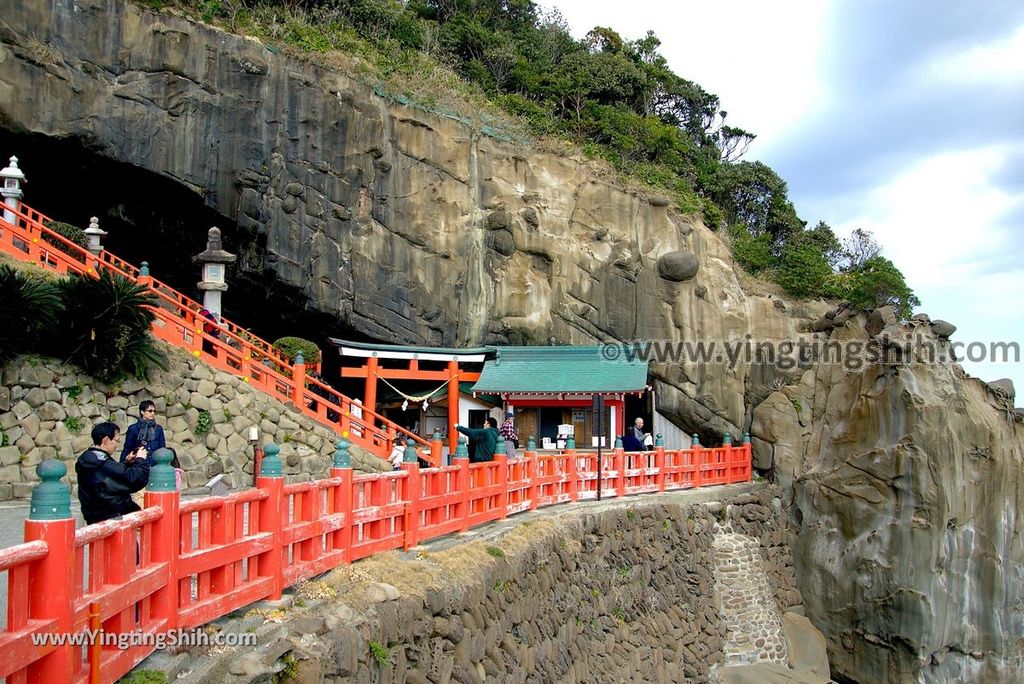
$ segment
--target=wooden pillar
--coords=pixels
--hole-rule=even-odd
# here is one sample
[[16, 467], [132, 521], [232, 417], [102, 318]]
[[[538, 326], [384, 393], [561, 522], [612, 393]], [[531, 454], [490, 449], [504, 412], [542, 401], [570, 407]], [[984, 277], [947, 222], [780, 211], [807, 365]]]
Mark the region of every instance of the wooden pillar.
[[372, 356], [367, 359], [366, 369], [367, 373], [366, 378], [363, 404], [368, 409], [371, 414], [377, 412], [376, 399], [377, 376], [376, 372], [378, 368], [378, 358]]
[[450, 454], [454, 455], [457, 447], [457, 443], [458, 433], [451, 427], [459, 422], [459, 397], [458, 374], [458, 363], [455, 359], [448, 362], [448, 373], [449, 377], [448, 388], [448, 415], [447, 428]]

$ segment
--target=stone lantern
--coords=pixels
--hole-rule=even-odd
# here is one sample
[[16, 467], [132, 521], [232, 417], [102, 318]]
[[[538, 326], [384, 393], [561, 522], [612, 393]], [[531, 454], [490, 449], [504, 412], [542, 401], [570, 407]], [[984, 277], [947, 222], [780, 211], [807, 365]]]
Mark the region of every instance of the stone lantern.
[[103, 249], [101, 239], [109, 233], [99, 228], [97, 217], [91, 217], [88, 228], [84, 232], [87, 239], [87, 249], [95, 255], [98, 256]]
[[222, 250], [221, 230], [213, 226], [208, 233], [207, 247], [205, 251], [193, 257], [193, 262], [202, 264], [202, 280], [196, 285], [204, 294], [203, 304], [205, 308], [220, 319], [221, 313], [221, 293], [228, 289], [226, 282], [226, 265], [236, 262], [237, 256]]
[[16, 156], [12, 156], [9, 161], [9, 165], [0, 171], [0, 177], [2, 184], [0, 191], [4, 199], [4, 219], [11, 224], [15, 223], [16, 218], [14, 212], [19, 209], [19, 201], [23, 194], [21, 187], [26, 181], [26, 177], [18, 166], [18, 160]]

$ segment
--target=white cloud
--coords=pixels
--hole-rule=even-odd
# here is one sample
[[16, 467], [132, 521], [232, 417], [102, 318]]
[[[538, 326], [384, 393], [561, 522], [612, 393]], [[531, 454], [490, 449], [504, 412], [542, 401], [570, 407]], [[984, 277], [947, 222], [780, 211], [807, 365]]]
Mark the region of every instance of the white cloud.
[[556, 6], [566, 18], [575, 36], [581, 37], [595, 26], [610, 26], [627, 39], [637, 39], [651, 29], [662, 41], [661, 54], [665, 56], [674, 72], [701, 85], [704, 89], [719, 96], [731, 124], [749, 130], [768, 140], [813, 108], [820, 93], [820, 71], [816, 57], [824, 37], [819, 28], [827, 8], [825, 4], [814, 0], [793, 0], [785, 2], [751, 2], [743, 0], [722, 0], [716, 3], [694, 2], [690, 0], [668, 3], [661, 0], [556, 0], [540, 4], [546, 7]]
[[[1016, 293], [1024, 292], [1024, 270], [996, 273], [994, 265], [1014, 252], [1013, 232], [1021, 229], [1004, 221], [1023, 199], [1004, 190], [993, 181], [1007, 161], [1014, 158], [1015, 147], [1003, 145], [974, 150], [940, 153], [920, 160], [893, 177], [879, 179], [876, 185], [861, 195], [822, 199], [821, 214], [842, 237], [858, 227], [872, 231], [883, 249], [883, 254], [899, 267], [922, 304], [919, 310], [959, 326], [954, 340], [966, 343], [975, 342], [1016, 341], [1024, 345], [1024, 307]], [[986, 380], [1010, 376], [1024, 394], [1024, 364], [974, 363], [964, 360], [963, 365], [967, 371]]]
[[[842, 234], [858, 227], [873, 230], [885, 254], [903, 271], [922, 303], [921, 310], [957, 324], [956, 341], [1024, 341], [1024, 241], [1020, 237], [1024, 203], [1024, 118], [1015, 114], [1024, 84], [1024, 25], [1015, 25], [1022, 15], [1011, 1], [983, 12], [953, 2], [940, 8], [925, 2], [899, 4], [801, 0], [774, 3], [726, 0], [717, 3], [591, 0], [554, 1], [579, 37], [598, 24], [610, 27], [632, 40], [653, 29], [673, 70], [719, 96], [731, 123], [759, 135], [747, 156], [775, 166], [786, 178], [798, 213], [812, 224], [822, 218]], [[968, 371], [987, 380], [1010, 376], [1024, 397], [1024, 364], [964, 364]]]
[[1010, 83], [1024, 79], [1024, 25], [998, 42], [988, 45], [981, 45], [935, 59], [928, 67], [927, 78], [935, 85], [946, 83], [976, 83], [980, 81]]
[[990, 178], [999, 171], [1011, 150], [1006, 145], [978, 150], [942, 153], [920, 160], [895, 177], [883, 179], [874, 188], [847, 205], [859, 204], [858, 211], [836, 222], [834, 228], [845, 234], [857, 227], [871, 230], [884, 247], [887, 256], [900, 266], [911, 282], [919, 287], [945, 282], [958, 271], [960, 276], [975, 276], [979, 267], [977, 262], [1008, 248], [1010, 235], [997, 227], [1001, 218], [1015, 206], [1016, 198], [991, 183]]

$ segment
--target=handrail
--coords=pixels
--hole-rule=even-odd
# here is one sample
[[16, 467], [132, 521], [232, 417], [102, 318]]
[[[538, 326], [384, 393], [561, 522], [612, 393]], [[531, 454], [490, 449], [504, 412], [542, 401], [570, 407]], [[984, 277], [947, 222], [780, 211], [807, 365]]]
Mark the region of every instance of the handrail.
[[[435, 465], [440, 465], [439, 454], [432, 452], [428, 441], [363, 405], [357, 414], [351, 411], [352, 400], [328, 385], [306, 375], [306, 365], [294, 363], [269, 343], [226, 318], [219, 320], [217, 336], [209, 335], [203, 330], [204, 318], [199, 316], [200, 304], [158, 279], [142, 274], [140, 269], [104, 249], [96, 255], [45, 226], [50, 218], [22, 203], [19, 208], [3, 207], [14, 215], [14, 223], [9, 222], [0, 213], [0, 251], [55, 272], [97, 276], [100, 269], [119, 275], [147, 288], [157, 301], [151, 308], [156, 315], [152, 332], [159, 339], [183, 348], [219, 369], [243, 376], [256, 387], [284, 401], [290, 401], [303, 413], [329, 428], [349, 437], [355, 443], [381, 458], [387, 458], [391, 438], [400, 434], [424, 449], [421, 457]], [[319, 404], [324, 403], [338, 405], [342, 410], [336, 411], [325, 405], [324, 410], [319, 410]]]
[[153, 645], [134, 646], [124, 653], [107, 649], [89, 663], [71, 644], [38, 649], [32, 639], [41, 634], [81, 634], [93, 613], [106, 633], [142, 630], [152, 634], [196, 627], [261, 599], [279, 599], [284, 588], [352, 561], [388, 550], [412, 547], [427, 540], [545, 506], [598, 499], [598, 484], [604, 497], [615, 498], [751, 480], [751, 444], [669, 451], [658, 445], [653, 452], [625, 452], [621, 447], [603, 453], [600, 481], [596, 452], [568, 450], [542, 455], [530, 450], [519, 460], [498, 454], [493, 461], [473, 464], [461, 457], [450, 467], [421, 469], [416, 462], [406, 462], [399, 471], [356, 475], [350, 467], [333, 467], [328, 478], [285, 485], [283, 477], [259, 476], [256, 488], [217, 497], [181, 501], [180, 492], [147, 490], [144, 510], [75, 531], [75, 519], [25, 522], [26, 543], [0, 551], [0, 569], [9, 572], [9, 624], [0, 631], [0, 678], [61, 684], [83, 680], [90, 664], [104, 680], [116, 680], [153, 651]]

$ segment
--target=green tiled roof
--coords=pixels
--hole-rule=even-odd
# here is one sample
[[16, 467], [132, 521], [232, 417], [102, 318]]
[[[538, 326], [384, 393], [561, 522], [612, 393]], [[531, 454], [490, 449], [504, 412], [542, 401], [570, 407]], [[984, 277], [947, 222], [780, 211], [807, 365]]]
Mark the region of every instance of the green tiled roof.
[[602, 358], [600, 346], [552, 346], [548, 347], [496, 347], [498, 354], [485, 362], [480, 378], [472, 389], [476, 392], [501, 393], [560, 393], [564, 392], [585, 393], [640, 391], [646, 387], [648, 367], [646, 361], [636, 360], [631, 362], [624, 360], [608, 361]]
[[[479, 394], [478, 392], [476, 398], [484, 402], [496, 405], [502, 405], [502, 400], [500, 396], [493, 394]], [[459, 382], [459, 392], [466, 394], [472, 394], [474, 382]]]

